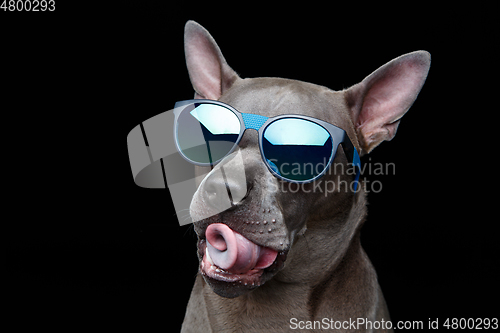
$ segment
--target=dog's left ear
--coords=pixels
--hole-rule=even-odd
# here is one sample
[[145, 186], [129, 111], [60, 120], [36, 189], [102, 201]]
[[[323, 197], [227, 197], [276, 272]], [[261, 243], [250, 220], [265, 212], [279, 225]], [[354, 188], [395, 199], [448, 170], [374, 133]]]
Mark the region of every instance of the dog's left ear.
[[239, 78], [235, 71], [228, 65], [221, 52], [216, 42], [206, 29], [194, 21], [187, 21], [185, 28], [185, 36], [184, 38], [186, 62], [191, 82], [195, 91], [195, 98], [203, 98], [217, 100], [221, 97], [225, 90], [229, 89], [235, 81]]
[[390, 140], [394, 137], [401, 118], [409, 109], [417, 97], [426, 79], [430, 66], [430, 54], [425, 51], [417, 51], [399, 57], [382, 66], [362, 81], [347, 90], [345, 95], [357, 133], [361, 148], [361, 154], [368, 153], [384, 140]]

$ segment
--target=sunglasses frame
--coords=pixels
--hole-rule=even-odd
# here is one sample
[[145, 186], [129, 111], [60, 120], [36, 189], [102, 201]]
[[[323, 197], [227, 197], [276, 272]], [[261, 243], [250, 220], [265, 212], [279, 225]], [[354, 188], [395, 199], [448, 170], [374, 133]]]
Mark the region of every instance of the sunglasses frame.
[[[303, 115], [291, 114], [287, 114], [270, 117], [247, 113], [241, 113], [233, 107], [225, 103], [219, 101], [204, 99], [194, 99], [176, 102], [174, 110], [175, 119], [174, 132], [174, 139], [176, 147], [182, 157], [190, 163], [200, 166], [212, 166], [216, 164], [233, 152], [238, 145], [244, 133], [248, 129], [255, 129], [258, 133], [258, 140], [261, 156], [269, 171], [277, 178], [292, 183], [302, 184], [312, 182], [322, 177], [329, 169], [337, 153], [338, 145], [342, 145], [345, 154], [349, 162], [356, 167], [356, 186], [353, 191], [356, 191], [361, 168], [359, 154], [345, 131], [339, 127], [316, 118]], [[263, 137], [265, 129], [272, 123], [279, 120], [289, 118], [307, 120], [324, 128], [329, 134], [333, 141], [332, 150], [329, 161], [322, 172], [312, 179], [304, 180], [295, 180], [284, 177], [274, 171], [267, 161], [263, 149]], [[189, 104], [211, 104], [223, 107], [234, 113], [238, 118], [240, 122], [240, 132], [238, 137], [230, 151], [217, 161], [210, 163], [202, 163], [194, 161], [185, 156], [180, 147], [177, 139], [178, 127], [178, 120], [179, 116]]]

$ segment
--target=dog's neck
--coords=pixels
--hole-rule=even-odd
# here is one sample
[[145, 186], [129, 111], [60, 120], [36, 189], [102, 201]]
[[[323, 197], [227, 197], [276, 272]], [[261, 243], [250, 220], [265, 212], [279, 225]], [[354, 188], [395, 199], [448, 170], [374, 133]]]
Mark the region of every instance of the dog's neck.
[[[295, 241], [289, 252], [289, 258], [284, 269], [277, 274], [274, 279], [286, 283], [299, 283], [314, 286], [321, 282], [327, 274], [329, 277], [343, 259], [350, 246], [358, 246], [354, 240], [359, 234], [359, 230], [363, 223], [367, 213], [366, 204], [366, 195], [362, 189], [355, 195], [353, 200], [349, 202], [350, 209], [339, 209], [334, 216], [318, 216], [311, 213], [306, 223], [306, 230], [300, 233], [295, 237]], [[338, 201], [335, 205], [339, 206]]]

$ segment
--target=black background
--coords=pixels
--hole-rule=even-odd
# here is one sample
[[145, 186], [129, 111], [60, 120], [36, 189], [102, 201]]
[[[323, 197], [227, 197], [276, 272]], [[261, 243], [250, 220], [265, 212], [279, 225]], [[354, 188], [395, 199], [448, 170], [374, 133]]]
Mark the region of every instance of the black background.
[[76, 328], [104, 329], [179, 330], [197, 270], [195, 236], [190, 226], [179, 227], [166, 190], [141, 189], [133, 183], [125, 140], [129, 131], [142, 121], [172, 108], [176, 100], [190, 99], [194, 95], [186, 71], [183, 48], [183, 31], [186, 20], [195, 19], [213, 34], [230, 66], [243, 77], [271, 76], [298, 79], [340, 90], [355, 84], [383, 64], [404, 53], [422, 49], [432, 53], [432, 68], [418, 99], [402, 121], [395, 139], [381, 145], [362, 159], [362, 163], [395, 163], [395, 175], [367, 176], [370, 181], [381, 180], [382, 192], [369, 194], [369, 216], [362, 232], [362, 244], [374, 264], [393, 320], [422, 320], [426, 326], [429, 319], [498, 317], [498, 250], [496, 217], [490, 214], [497, 198], [495, 187], [494, 136], [495, 109], [490, 79], [495, 78], [493, 55], [499, 35], [493, 31], [492, 8], [462, 8], [400, 3], [399, 7], [331, 4], [284, 7], [250, 3], [170, 5], [159, 1], [134, 1], [76, 6], [57, 1], [55, 13], [0, 13], [2, 28], [2, 74], [4, 122], [5, 209], [7, 296], [8, 316], [19, 328], [34, 327], [73, 332]]

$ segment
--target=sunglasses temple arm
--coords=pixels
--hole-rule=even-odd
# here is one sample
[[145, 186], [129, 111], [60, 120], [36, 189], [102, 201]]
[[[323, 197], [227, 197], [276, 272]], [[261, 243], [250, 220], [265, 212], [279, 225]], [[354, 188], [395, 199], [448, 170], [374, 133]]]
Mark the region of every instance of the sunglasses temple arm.
[[356, 193], [358, 187], [361, 168], [360, 158], [358, 153], [356, 149], [352, 143], [347, 135], [344, 135], [343, 142], [342, 140], [341, 144], [347, 157], [349, 162], [356, 168], [355, 185], [354, 190]]

